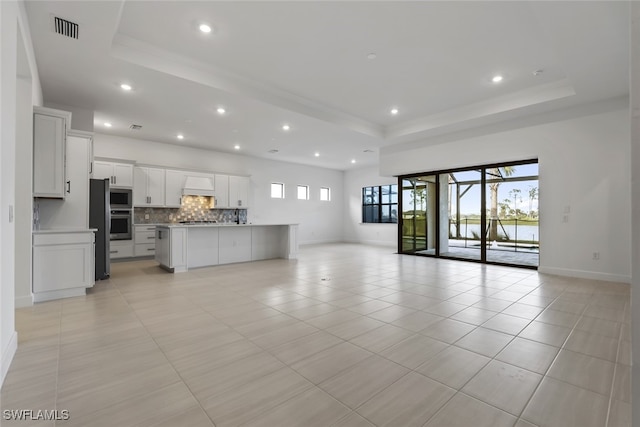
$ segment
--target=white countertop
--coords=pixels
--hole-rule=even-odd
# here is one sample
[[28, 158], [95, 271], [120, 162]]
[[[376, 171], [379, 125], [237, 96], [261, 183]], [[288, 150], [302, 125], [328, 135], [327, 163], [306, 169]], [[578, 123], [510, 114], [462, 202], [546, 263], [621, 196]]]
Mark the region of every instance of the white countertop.
[[98, 230], [94, 228], [89, 229], [77, 228], [62, 228], [60, 229], [49, 229], [33, 230], [32, 233], [35, 234], [49, 234], [76, 233], [80, 233], [95, 232]]
[[200, 227], [240, 227], [263, 226], [282, 226], [299, 225], [297, 224], [288, 223], [256, 224], [249, 223], [247, 224], [225, 223], [207, 223], [205, 224], [161, 224], [157, 225], [158, 227], [173, 228], [181, 228], [185, 227], [189, 228]]

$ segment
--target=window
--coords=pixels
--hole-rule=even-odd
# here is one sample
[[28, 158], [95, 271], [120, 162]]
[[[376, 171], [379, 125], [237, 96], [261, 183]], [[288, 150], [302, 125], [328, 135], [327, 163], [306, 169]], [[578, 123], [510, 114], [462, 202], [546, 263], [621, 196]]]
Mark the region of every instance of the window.
[[274, 198], [279, 198], [283, 199], [284, 197], [284, 184], [282, 183], [272, 183], [271, 186], [271, 197]]
[[397, 184], [390, 185], [367, 187], [363, 188], [362, 193], [362, 223], [397, 223], [398, 195]]
[[323, 201], [329, 201], [330, 199], [330, 189], [326, 187], [321, 187], [320, 190], [320, 200]]
[[298, 185], [297, 188], [297, 198], [300, 200], [308, 200], [309, 198], [309, 188], [308, 186]]

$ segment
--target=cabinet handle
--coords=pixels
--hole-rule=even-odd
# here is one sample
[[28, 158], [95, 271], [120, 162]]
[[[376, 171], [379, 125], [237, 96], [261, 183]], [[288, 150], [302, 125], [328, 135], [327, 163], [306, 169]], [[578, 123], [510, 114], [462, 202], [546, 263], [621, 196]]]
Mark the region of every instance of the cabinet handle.
[[155, 236], [150, 236], [148, 237], [146, 238], [148, 239], [155, 239]]
[[147, 251], [155, 251], [155, 248], [147, 248]]
[[112, 177], [114, 178], [114, 184], [117, 184], [117, 176]]
[[70, 190], [71, 186], [70, 184], [70, 180], [68, 180], [67, 183], [67, 193], [70, 194]]
[[110, 254], [117, 254], [118, 253], [117, 249], [116, 251], [110, 251]]

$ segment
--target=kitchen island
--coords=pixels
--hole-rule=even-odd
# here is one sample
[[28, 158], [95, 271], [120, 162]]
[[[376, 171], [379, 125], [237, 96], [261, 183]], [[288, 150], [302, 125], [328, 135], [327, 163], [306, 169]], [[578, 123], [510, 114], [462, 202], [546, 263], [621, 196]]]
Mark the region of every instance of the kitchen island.
[[279, 258], [296, 259], [298, 249], [297, 230], [298, 224], [214, 224], [182, 224], [160, 225], [156, 226], [155, 237], [155, 258], [162, 268], [175, 273], [187, 271], [192, 268]]

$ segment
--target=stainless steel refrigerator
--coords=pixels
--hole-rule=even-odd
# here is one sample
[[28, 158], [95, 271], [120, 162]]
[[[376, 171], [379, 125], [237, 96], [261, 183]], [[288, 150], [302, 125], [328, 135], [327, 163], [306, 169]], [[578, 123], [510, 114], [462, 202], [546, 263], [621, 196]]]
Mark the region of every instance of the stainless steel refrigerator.
[[89, 221], [89, 227], [97, 229], [95, 236], [95, 279], [98, 280], [108, 279], [110, 275], [110, 196], [109, 179], [100, 180], [96, 179], [90, 179]]

